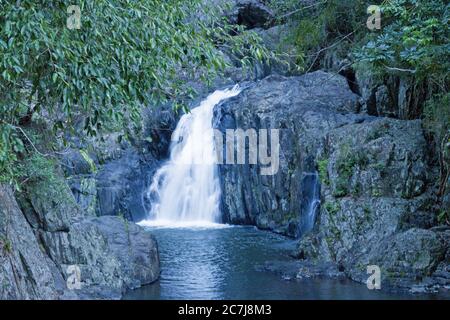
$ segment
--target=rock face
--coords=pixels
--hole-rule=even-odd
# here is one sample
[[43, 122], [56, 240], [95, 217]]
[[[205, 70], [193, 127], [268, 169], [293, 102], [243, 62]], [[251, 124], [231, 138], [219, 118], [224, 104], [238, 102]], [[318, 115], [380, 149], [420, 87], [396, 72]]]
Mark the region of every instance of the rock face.
[[159, 276], [159, 261], [156, 241], [151, 235], [136, 225], [118, 217], [110, 217], [89, 218], [73, 224], [68, 233], [55, 233], [41, 232], [40, 236], [50, 257], [61, 269], [64, 274], [70, 265], [79, 266], [81, 274], [81, 289], [77, 296], [84, 297], [101, 297], [105, 295], [102, 291], [106, 293], [105, 298], [119, 298], [124, 290], [135, 288], [154, 282]]
[[433, 180], [433, 169], [428, 166], [428, 151], [419, 120], [405, 121], [383, 118], [377, 118], [369, 123], [348, 125], [329, 131], [324, 155], [319, 161], [322, 165], [320, 174], [323, 180], [322, 191], [322, 207], [315, 231], [300, 242], [298, 255], [302, 257], [333, 260], [344, 269], [348, 276], [355, 280], [363, 282], [368, 278], [365, 269], [368, 265], [379, 265], [382, 271], [385, 286], [400, 286], [411, 289], [415, 286], [423, 286], [432, 291], [435, 285], [448, 285], [448, 274], [444, 276], [447, 280], [438, 280], [433, 274], [439, 264], [449, 265], [445, 257], [448, 246], [447, 234], [438, 230], [430, 229], [438, 223], [432, 207], [430, 184]]
[[361, 92], [361, 98], [364, 108], [368, 113], [373, 115], [393, 117], [403, 119], [414, 119], [419, 118], [423, 111], [425, 101], [431, 98], [433, 90], [433, 84], [417, 84], [416, 80], [412, 77], [404, 76], [387, 76], [382, 79], [377, 78], [376, 76], [365, 70], [357, 70], [355, 76]]
[[[73, 149], [63, 155], [61, 161], [64, 165], [64, 174], [77, 203], [83, 211], [88, 212], [92, 215], [103, 216], [121, 216], [130, 221], [138, 222], [146, 217], [149, 207], [146, 191], [151, 183], [151, 177], [167, 155], [172, 127], [176, 122], [172, 112], [166, 129], [162, 118], [158, 124], [151, 124], [151, 128], [146, 131], [146, 139], [138, 142], [134, 145], [127, 143], [120, 144], [114, 141], [106, 147], [111, 152], [107, 156], [103, 155], [95, 143], [79, 149]], [[153, 114], [147, 119], [154, 119]], [[90, 152], [85, 151], [87, 148]]]
[[[248, 87], [239, 95], [216, 107], [214, 125], [222, 131], [239, 128], [246, 130], [253, 128], [280, 129], [280, 168], [277, 174], [270, 176], [260, 175], [260, 165], [220, 165], [224, 219], [230, 223], [250, 224], [301, 239], [295, 256], [313, 261], [333, 262], [350, 278], [363, 282], [367, 280], [366, 267], [372, 264], [381, 266], [383, 284], [413, 290], [434, 290], [439, 287], [449, 286], [449, 227], [435, 227], [438, 223], [432, 207], [432, 182], [435, 177], [435, 169], [429, 165], [428, 148], [419, 120], [406, 121], [367, 115], [360, 112], [359, 97], [351, 91], [345, 78], [338, 75], [320, 71], [298, 77], [271, 76]], [[311, 189], [316, 187], [320, 179], [320, 209], [311, 206]], [[312, 218], [314, 222], [314, 229], [305, 222]]]
[[343, 77], [322, 72], [315, 72], [304, 76], [287, 78], [280, 76], [270, 76], [246, 89], [237, 97], [229, 100], [215, 109], [215, 126], [221, 130], [240, 128], [244, 130], [255, 128], [280, 129], [280, 170], [275, 176], [261, 176], [257, 166], [251, 165], [220, 165], [223, 197], [223, 209], [225, 220], [234, 223], [256, 224], [260, 228], [268, 229], [295, 237], [301, 236], [302, 232], [299, 222], [309, 214], [311, 198], [303, 193], [318, 183], [315, 160], [322, 152], [326, 131], [331, 128], [351, 123], [364, 121], [364, 116], [355, 115], [348, 112], [358, 110], [358, 98], [348, 89], [346, 81]]
[[[22, 209], [17, 203], [11, 188], [0, 185], [0, 280], [1, 286], [0, 299], [66, 299], [119, 298], [125, 290], [154, 282], [159, 276], [159, 260], [157, 244], [154, 238], [140, 227], [120, 217], [96, 217], [80, 209], [63, 179], [56, 174], [53, 181], [30, 181], [26, 186], [26, 192], [21, 194], [19, 199]], [[70, 290], [66, 282], [73, 274], [74, 270], [80, 270], [80, 288]]]
[[276, 60], [270, 61], [270, 64], [264, 64], [263, 68], [265, 75], [276, 74], [288, 76], [298, 75], [300, 72], [296, 64], [299, 57], [297, 47], [290, 42], [289, 38], [291, 35], [293, 27], [289, 24], [285, 24], [281, 25], [276, 25], [267, 29], [261, 28], [253, 29], [261, 38], [267, 48], [283, 59], [278, 61]]
[[326, 50], [322, 56], [317, 59], [317, 68], [331, 72], [336, 72], [346, 77], [350, 85], [352, 90], [360, 95], [361, 110], [370, 115], [395, 118], [407, 120], [422, 118], [425, 102], [431, 98], [436, 91], [436, 84], [429, 81], [422, 82], [415, 78], [414, 74], [403, 72], [380, 75], [369, 68], [365, 64], [361, 64], [356, 61], [352, 53], [352, 45], [345, 42], [336, 46], [331, 50]]
[[151, 176], [159, 164], [159, 160], [150, 153], [147, 149], [139, 154], [138, 149], [129, 145], [124, 146], [116, 145], [115, 154], [104, 160], [95, 151], [87, 152], [82, 148], [69, 150], [61, 160], [68, 183], [77, 203], [83, 211], [87, 212], [91, 215], [106, 216], [122, 216], [131, 221], [139, 221], [145, 218], [148, 204], [144, 193], [151, 180]]
[[0, 298], [5, 299], [55, 299], [57, 296], [51, 267], [46, 263], [49, 259], [41, 250], [32, 229], [26, 220], [16, 202], [11, 189], [3, 185], [0, 185]]
[[156, 161], [144, 162], [134, 150], [126, 150], [121, 158], [107, 163], [100, 169], [96, 176], [96, 188], [98, 204], [98, 211], [99, 215], [117, 215], [122, 216], [131, 221], [139, 221], [145, 218], [147, 211], [145, 195], [145, 190], [148, 186], [151, 173], [156, 164]]

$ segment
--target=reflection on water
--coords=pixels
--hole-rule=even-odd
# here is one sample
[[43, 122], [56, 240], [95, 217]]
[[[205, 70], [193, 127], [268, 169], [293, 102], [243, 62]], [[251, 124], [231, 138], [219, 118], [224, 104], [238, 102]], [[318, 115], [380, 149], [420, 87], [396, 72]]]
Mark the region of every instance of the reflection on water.
[[154, 284], [129, 292], [124, 299], [311, 299], [408, 299], [433, 298], [433, 296], [403, 295], [368, 290], [365, 286], [346, 280], [317, 279], [297, 281], [286, 281], [281, 279], [280, 275], [265, 271], [258, 268], [268, 261], [290, 260], [288, 253], [296, 243], [278, 235], [257, 230], [251, 227], [207, 228], [169, 228], [153, 227], [148, 229], [157, 237], [160, 251], [162, 272], [160, 280]]

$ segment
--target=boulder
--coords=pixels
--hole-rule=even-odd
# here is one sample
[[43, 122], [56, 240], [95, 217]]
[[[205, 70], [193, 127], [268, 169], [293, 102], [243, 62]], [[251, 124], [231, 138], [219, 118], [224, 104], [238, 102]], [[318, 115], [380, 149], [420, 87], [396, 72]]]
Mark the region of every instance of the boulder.
[[[121, 217], [97, 217], [80, 209], [66, 183], [56, 169], [52, 174], [31, 179], [24, 184], [24, 190], [19, 197], [20, 208], [10, 188], [5, 186], [0, 186], [0, 241], [1, 248], [0, 257], [0, 280], [3, 285], [0, 291], [0, 299], [118, 299], [124, 291], [154, 282], [159, 276], [159, 258], [156, 240], [141, 227]], [[81, 288], [69, 289], [68, 282], [76, 268], [80, 271], [80, 279]]]
[[[170, 139], [171, 129], [154, 128], [165, 133], [157, 132], [149, 133], [148, 139], [141, 141], [139, 146], [133, 147], [129, 145], [124, 149], [118, 147], [117, 151], [113, 156], [105, 158], [100, 163], [101, 154], [92, 152], [83, 158], [81, 154], [82, 150], [73, 149], [70, 153], [64, 155], [61, 161], [64, 165], [64, 172], [67, 182], [78, 205], [83, 212], [93, 216], [103, 216], [107, 215], [122, 216], [131, 221], [139, 221], [145, 218], [148, 211], [148, 203], [145, 197], [146, 191], [151, 181], [151, 177], [160, 163], [160, 158], [166, 156]], [[44, 201], [45, 206], [51, 203]], [[87, 161], [85, 157], [89, 157]]]
[[39, 234], [50, 257], [61, 269], [61, 273], [66, 273], [69, 266], [74, 265], [79, 267], [81, 272], [81, 293], [85, 294], [99, 288], [107, 288], [104, 298], [115, 298], [110, 296], [108, 292], [115, 292], [118, 296], [126, 290], [136, 288], [153, 282], [159, 278], [159, 259], [156, 241], [153, 236], [138, 226], [120, 217], [106, 216], [105, 217], [89, 218], [73, 224], [68, 233], [50, 233], [42, 230]]
[[[346, 273], [353, 279], [360, 282], [365, 282], [367, 278], [367, 274], [365, 268], [368, 265], [379, 265], [381, 273], [381, 284], [388, 288], [393, 287], [398, 287], [406, 289], [412, 292], [434, 292], [438, 289], [448, 287], [450, 283], [448, 270], [449, 260], [445, 258], [448, 247], [448, 242], [443, 239], [439, 234], [431, 230], [413, 228], [404, 232], [398, 233], [383, 239], [379, 242], [373, 242], [362, 255], [356, 257], [354, 262]], [[436, 270], [440, 266], [441, 270]]]

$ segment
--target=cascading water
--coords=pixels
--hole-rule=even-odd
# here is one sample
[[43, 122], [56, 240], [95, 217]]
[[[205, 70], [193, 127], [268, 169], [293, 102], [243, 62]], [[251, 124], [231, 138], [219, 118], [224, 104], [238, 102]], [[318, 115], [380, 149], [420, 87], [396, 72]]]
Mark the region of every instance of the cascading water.
[[313, 229], [316, 217], [320, 204], [320, 180], [317, 172], [312, 173], [304, 173], [302, 184], [302, 211], [299, 228], [299, 234], [301, 237]]
[[180, 225], [184, 226], [195, 225], [209, 225], [220, 221], [220, 185], [216, 161], [216, 152], [212, 127], [213, 110], [215, 105], [228, 98], [238, 95], [241, 91], [236, 85], [233, 89], [218, 90], [210, 95], [189, 113], [182, 116], [173, 134], [169, 161], [156, 172], [149, 190], [149, 197], [152, 201], [152, 208], [150, 214], [151, 219], [140, 223], [146, 225]]

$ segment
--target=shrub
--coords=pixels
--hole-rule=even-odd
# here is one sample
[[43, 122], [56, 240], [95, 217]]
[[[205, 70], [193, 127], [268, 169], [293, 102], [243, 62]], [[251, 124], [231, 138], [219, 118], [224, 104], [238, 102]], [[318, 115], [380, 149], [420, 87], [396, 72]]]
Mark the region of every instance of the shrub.
[[318, 166], [319, 176], [321, 183], [326, 184], [324, 185], [329, 185], [330, 181], [329, 182], [328, 167], [329, 159], [323, 159], [318, 161]]
[[[334, 192], [333, 193], [334, 196], [339, 197], [345, 196], [350, 192], [348, 187], [355, 168], [359, 168], [364, 169], [368, 163], [368, 159], [366, 154], [361, 150], [356, 150], [352, 149], [347, 145], [343, 145], [340, 150], [339, 155], [336, 161], [336, 168], [338, 175]], [[355, 186], [354, 192], [359, 193], [360, 191]]]
[[326, 202], [324, 206], [326, 210], [330, 215], [334, 215], [335, 214], [341, 210], [340, 204], [337, 202]]
[[8, 255], [12, 253], [12, 245], [11, 241], [7, 238], [5, 237], [1, 237], [0, 240], [0, 246], [4, 253]]
[[371, 66], [382, 69], [387, 73], [414, 74], [418, 81], [431, 77], [441, 85], [448, 77], [448, 71], [450, 66], [449, 51], [450, 47], [448, 42], [449, 30], [448, 25], [450, 17], [448, 13], [450, 6], [447, 1], [441, 0], [392, 0], [386, 2], [382, 5], [383, 21], [383, 28], [381, 34], [373, 34], [367, 43], [357, 52], [356, 57], [359, 61], [368, 62]]

